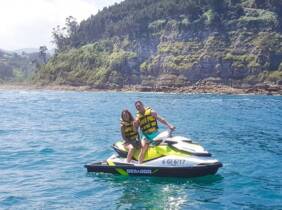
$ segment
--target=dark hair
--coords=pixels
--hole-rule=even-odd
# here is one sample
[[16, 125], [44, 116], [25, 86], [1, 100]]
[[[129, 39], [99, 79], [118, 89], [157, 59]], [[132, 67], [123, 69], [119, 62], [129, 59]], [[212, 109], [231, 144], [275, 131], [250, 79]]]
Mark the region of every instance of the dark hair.
[[126, 113], [129, 115], [130, 121], [134, 121], [134, 119], [131, 113], [126, 109], [127, 110], [123, 110], [121, 113], [121, 118], [124, 122], [125, 121], [127, 120], [123, 119], [123, 114]]
[[135, 106], [138, 104], [144, 105], [143, 104], [140, 100], [139, 100], [135, 102]]

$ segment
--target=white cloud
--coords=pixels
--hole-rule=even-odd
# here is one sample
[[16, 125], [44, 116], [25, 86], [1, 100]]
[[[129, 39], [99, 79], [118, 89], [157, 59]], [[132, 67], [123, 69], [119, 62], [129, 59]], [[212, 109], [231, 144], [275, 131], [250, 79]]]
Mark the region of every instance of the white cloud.
[[58, 25], [64, 25], [66, 17], [71, 16], [75, 17], [79, 21], [87, 18], [92, 14], [96, 14], [98, 10], [115, 3], [122, 0], [48, 0], [5, 0], [1, 1], [0, 12], [0, 48], [10, 50], [22, 48], [39, 48], [40, 45], [45, 45], [50, 48], [51, 46], [51, 35], [52, 29]]

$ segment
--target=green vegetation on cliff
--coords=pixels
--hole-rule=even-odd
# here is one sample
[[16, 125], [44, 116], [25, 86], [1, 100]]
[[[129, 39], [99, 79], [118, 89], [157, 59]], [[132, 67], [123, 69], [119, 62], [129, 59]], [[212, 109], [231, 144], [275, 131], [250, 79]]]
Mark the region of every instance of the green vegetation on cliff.
[[51, 81], [58, 85], [74, 85], [72, 86], [86, 85], [98, 87], [102, 88], [107, 87], [114, 87], [122, 85], [125, 81], [126, 83], [133, 82], [138, 83], [138, 79], [137, 72], [133, 71], [131, 64], [136, 58], [136, 53], [124, 50], [115, 46], [113, 41], [107, 40], [86, 45], [78, 49], [73, 48], [73, 49], [59, 53], [58, 55], [50, 59], [48, 63], [42, 66], [41, 71], [36, 75], [43, 84], [47, 84]]
[[106, 8], [78, 24], [72, 17], [67, 18], [65, 30], [59, 27], [53, 31], [54, 40], [57, 45], [57, 53], [47, 64], [42, 66], [34, 77], [34, 81], [47, 84], [87, 85], [102, 88], [121, 87], [125, 85], [138, 84], [149, 86], [184, 86], [208, 80], [223, 84], [230, 84], [239, 86], [246, 83], [253, 84], [265, 82], [282, 84], [282, 32], [282, 1], [278, 0], [127, 0]]

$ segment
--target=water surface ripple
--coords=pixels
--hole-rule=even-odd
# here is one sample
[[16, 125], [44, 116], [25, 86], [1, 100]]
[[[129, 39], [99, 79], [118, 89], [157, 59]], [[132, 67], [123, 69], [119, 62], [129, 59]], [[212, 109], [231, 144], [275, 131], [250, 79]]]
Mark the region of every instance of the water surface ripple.
[[[241, 96], [140, 93], [37, 91], [1, 91], [0, 96], [0, 161], [0, 209], [282, 209], [282, 169], [281, 165], [282, 149], [282, 97], [276, 96]], [[113, 175], [97, 174], [87, 174], [82, 165], [107, 158], [112, 152], [111, 145], [120, 138], [119, 129], [120, 110], [127, 108], [135, 112], [133, 104], [136, 99], [141, 99], [174, 124], [177, 128], [177, 134], [186, 135], [205, 146], [214, 156], [223, 162], [224, 166], [217, 175], [199, 178], [187, 179], [143, 177], [125, 177]]]

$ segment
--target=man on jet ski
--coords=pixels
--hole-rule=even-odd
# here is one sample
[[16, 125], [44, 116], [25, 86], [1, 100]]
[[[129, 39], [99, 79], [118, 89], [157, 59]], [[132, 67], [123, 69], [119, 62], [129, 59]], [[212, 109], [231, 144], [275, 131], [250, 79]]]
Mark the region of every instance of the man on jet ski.
[[134, 152], [134, 148], [135, 149], [141, 148], [140, 147], [139, 135], [137, 129], [133, 126], [134, 119], [131, 114], [128, 110], [123, 110], [121, 114], [121, 132], [124, 142], [125, 140], [124, 147], [128, 149], [127, 159], [127, 163], [130, 163], [131, 160]]
[[141, 141], [141, 151], [138, 158], [138, 162], [141, 164], [143, 162], [145, 153], [147, 151], [149, 144], [153, 142], [155, 137], [156, 137], [160, 134], [158, 130], [158, 126], [157, 121], [158, 121], [168, 127], [171, 131], [175, 130], [175, 126], [174, 126], [170, 124], [163, 118], [157, 114], [154, 110], [149, 107], [145, 108], [142, 102], [140, 101], [135, 101], [135, 106], [137, 110], [137, 115], [134, 124], [136, 128], [140, 127], [141, 131], [142, 131], [143, 137]]

